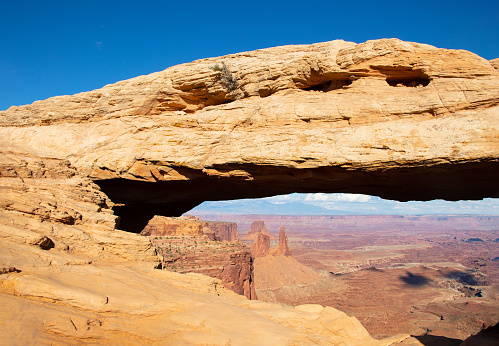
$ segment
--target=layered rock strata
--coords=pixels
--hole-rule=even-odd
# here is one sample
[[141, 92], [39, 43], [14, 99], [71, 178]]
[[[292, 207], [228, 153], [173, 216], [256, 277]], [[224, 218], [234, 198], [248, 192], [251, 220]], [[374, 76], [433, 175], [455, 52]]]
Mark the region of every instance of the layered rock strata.
[[203, 241], [202, 239], [189, 237], [155, 237], [153, 242], [159, 254], [163, 256], [162, 267], [164, 269], [182, 273], [199, 273], [207, 275], [211, 277], [220, 279], [225, 288], [229, 289], [249, 299], [257, 299], [254, 285], [253, 258], [244, 244], [222, 243], [214, 241]]
[[148, 224], [140, 234], [151, 239], [157, 251], [163, 258], [161, 268], [182, 273], [199, 273], [220, 279], [225, 287], [250, 299], [256, 299], [253, 274], [253, 258], [245, 245], [237, 242], [229, 242], [225, 239], [219, 239], [219, 237], [237, 237], [237, 232], [232, 223], [208, 222], [192, 216], [176, 218], [155, 216]]
[[157, 215], [152, 218], [141, 232], [140, 234], [144, 236], [180, 236], [205, 237], [210, 240], [233, 242], [238, 242], [239, 238], [237, 230], [237, 223], [225, 222], [205, 221], [193, 216], [181, 217], [177, 218], [173, 217], [166, 217]]
[[215, 240], [221, 241], [234, 242], [239, 242], [239, 235], [237, 229], [237, 223], [233, 222], [225, 222], [207, 221], [208, 227], [215, 232]]
[[[368, 345], [387, 345], [409, 338], [403, 334], [381, 341], [372, 339], [358, 321], [334, 309], [313, 305], [305, 305], [294, 308], [248, 300], [224, 288], [221, 280], [194, 273], [183, 274], [154, 269], [159, 259], [149, 238], [116, 230], [117, 217], [110, 210], [113, 204], [92, 181], [82, 176], [65, 160], [2, 148], [0, 155], [0, 207], [0, 236], [2, 243], [0, 250], [0, 330], [3, 344], [128, 344], [155, 345], [160, 343], [185, 344], [197, 344], [204, 343], [241, 345], [251, 343], [260, 344], [270, 342], [274, 344], [309, 343], [335, 344], [346, 339]], [[241, 328], [241, 323], [247, 326], [255, 325], [259, 328]], [[218, 316], [238, 316], [227, 319]]]
[[207, 222], [202, 222], [198, 219], [192, 219], [160, 216], [155, 215], [148, 223], [139, 235], [146, 236], [187, 236], [199, 238], [205, 240], [215, 240], [215, 232], [207, 227]]
[[[97, 90], [70, 96], [60, 96], [0, 112], [0, 145], [13, 144], [29, 151], [35, 148], [51, 156], [66, 159], [80, 172], [94, 180], [113, 201], [123, 229], [139, 232], [153, 215], [179, 215], [205, 200], [259, 197], [295, 192], [345, 192], [369, 194], [395, 200], [464, 199], [480, 199], [499, 195], [498, 169], [499, 145], [499, 71], [488, 61], [468, 51], [439, 49], [428, 45], [384, 38], [359, 44], [339, 40], [317, 44], [279, 47], [201, 60], [109, 85]], [[223, 62], [237, 83], [237, 89], [224, 84], [223, 71], [212, 69]]]
[[28, 268], [35, 267], [86, 264], [94, 262], [111, 261], [119, 262], [130, 261], [149, 262], [153, 265], [157, 265], [159, 261], [154, 248], [149, 240], [134, 234], [117, 231], [115, 226], [119, 221], [112, 211], [113, 203], [90, 179], [79, 174], [75, 168], [66, 160], [18, 151], [14, 148], [4, 147], [0, 151], [0, 236], [2, 243], [0, 250], [0, 263], [2, 267], [13, 267], [24, 272]]

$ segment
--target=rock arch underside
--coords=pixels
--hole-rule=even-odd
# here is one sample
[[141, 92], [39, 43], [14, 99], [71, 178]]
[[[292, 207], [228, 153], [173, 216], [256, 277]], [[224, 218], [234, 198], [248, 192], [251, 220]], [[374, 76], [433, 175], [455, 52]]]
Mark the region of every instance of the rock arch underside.
[[[0, 235], [6, 240], [0, 253], [2, 271], [0, 284], [3, 300], [37, 314], [42, 307], [33, 300], [58, 302], [51, 309], [53, 321], [40, 321], [38, 337], [52, 340], [84, 340], [84, 332], [77, 327], [80, 322], [93, 339], [111, 343], [125, 332], [106, 333], [105, 313], [136, 313], [145, 324], [147, 314], [164, 312], [178, 332], [162, 336], [194, 343], [205, 332], [178, 310], [204, 323], [204, 330], [217, 330], [215, 322], [206, 323], [209, 310], [218, 308], [226, 313], [244, 310], [254, 323], [270, 322], [263, 335], [276, 342], [310, 340], [326, 343], [339, 340], [333, 329], [321, 333], [299, 331], [283, 315], [313, 320], [319, 317], [331, 321], [339, 318], [339, 312], [314, 306], [281, 309], [271, 304], [257, 307], [238, 300], [208, 279], [130, 267], [131, 263], [155, 263], [157, 256], [148, 239], [118, 229], [139, 233], [153, 215], [178, 216], [204, 201], [268, 196], [294, 192], [344, 192], [368, 194], [401, 201], [439, 199], [454, 200], [499, 197], [499, 74], [497, 61], [488, 61], [468, 51], [439, 49], [428, 45], [385, 39], [357, 44], [340, 40], [316, 44], [278, 47], [199, 60], [71, 96], [58, 96], [0, 112]], [[130, 289], [127, 294], [143, 303], [135, 305], [117, 295], [88, 285], [104, 271], [110, 288], [122, 276], [148, 287]], [[227, 336], [220, 330], [211, 334], [215, 343], [236, 339], [242, 335]], [[162, 288], [177, 298], [175, 310], [166, 298], [153, 290]], [[56, 322], [65, 317], [63, 306], [73, 310], [72, 326]], [[7, 318], [18, 318], [20, 330], [29, 323], [12, 309]], [[84, 275], [90, 279], [77, 285], [77, 295], [72, 290], [76, 277]], [[110, 261], [127, 267], [119, 273], [117, 267], [97, 267]], [[377, 344], [360, 330], [356, 337]], [[194, 294], [199, 310], [187, 303]], [[114, 327], [127, 322], [114, 320]], [[148, 335], [153, 342], [158, 334]]]

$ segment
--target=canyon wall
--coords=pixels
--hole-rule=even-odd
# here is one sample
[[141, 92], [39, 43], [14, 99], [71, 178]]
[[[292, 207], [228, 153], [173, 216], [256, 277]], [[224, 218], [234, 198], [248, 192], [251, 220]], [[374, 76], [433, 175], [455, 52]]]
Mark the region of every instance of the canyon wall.
[[140, 234], [150, 238], [159, 255], [163, 256], [161, 268], [182, 273], [201, 273], [221, 280], [225, 288], [229, 289], [250, 299], [256, 299], [253, 275], [253, 258], [244, 244], [238, 244], [237, 224], [233, 223], [205, 221], [193, 216], [181, 217], [174, 217], [154, 216]]
[[165, 217], [156, 215], [150, 220], [140, 234], [146, 236], [179, 236], [183, 235], [197, 237], [206, 237], [210, 240], [233, 242], [238, 242], [239, 238], [237, 230], [237, 224], [232, 222], [225, 222], [205, 221], [195, 217], [191, 216], [175, 218], [169, 217]]
[[237, 223], [233, 222], [222, 222], [208, 221], [207, 224], [208, 228], [209, 228], [215, 232], [215, 240], [233, 242], [239, 242], [239, 235], [237, 229]]

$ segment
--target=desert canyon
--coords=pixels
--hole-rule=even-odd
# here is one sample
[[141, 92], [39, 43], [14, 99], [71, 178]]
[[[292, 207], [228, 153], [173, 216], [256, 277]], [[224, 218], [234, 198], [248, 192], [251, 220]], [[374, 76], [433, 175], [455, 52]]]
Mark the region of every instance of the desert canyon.
[[[330, 276], [319, 277], [317, 270], [338, 273], [353, 266], [338, 259], [338, 250], [350, 250], [353, 263], [361, 256], [376, 259], [377, 246], [395, 245], [375, 243], [371, 249], [337, 248], [326, 249], [303, 240], [303, 234], [293, 234], [292, 225], [284, 223], [251, 233], [257, 245], [246, 247], [246, 232], [238, 234], [232, 221], [179, 217], [203, 201], [258, 197], [297, 192], [337, 192], [362, 193], [400, 201], [441, 199], [452, 200], [499, 197], [499, 68], [497, 59], [490, 62], [468, 51], [443, 49], [393, 38], [356, 43], [339, 40], [309, 45], [284, 46], [195, 61], [74, 95], [54, 97], [0, 112], [0, 307], [0, 330], [3, 345], [52, 344], [134, 344], [292, 345], [301, 344], [344, 345], [421, 345], [421, 341], [409, 335], [422, 327], [408, 320], [406, 333], [387, 327], [369, 332], [363, 324], [369, 324], [369, 312], [350, 310], [348, 315], [330, 305], [346, 306], [341, 300], [278, 303], [279, 290], [268, 289], [280, 281], [277, 275], [259, 278], [254, 272], [277, 272], [279, 267], [294, 267], [296, 278], [318, 278], [310, 293], [334, 283]], [[428, 264], [410, 272], [411, 248], [398, 247], [407, 257], [396, 251], [383, 265], [397, 264], [410, 285], [421, 276], [437, 283], [454, 274]], [[355, 275], [366, 271], [375, 279], [390, 282], [390, 273], [375, 261], [357, 269], [341, 285], [352, 287], [348, 294], [355, 295]], [[421, 249], [428, 234], [417, 234]], [[355, 236], [355, 230], [348, 228], [339, 234]], [[391, 302], [382, 296], [378, 310]], [[334, 243], [334, 232], [321, 238]], [[313, 263], [314, 251], [325, 255]], [[259, 289], [259, 280], [268, 287]]]

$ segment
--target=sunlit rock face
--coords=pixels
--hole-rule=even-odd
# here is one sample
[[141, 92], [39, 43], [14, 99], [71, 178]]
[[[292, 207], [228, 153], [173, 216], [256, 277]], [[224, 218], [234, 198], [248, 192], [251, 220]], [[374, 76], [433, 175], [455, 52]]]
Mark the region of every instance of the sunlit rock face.
[[69, 96], [56, 97], [0, 112], [0, 141], [29, 152], [35, 150], [45, 155], [67, 159], [79, 173], [94, 180], [116, 205], [113, 210], [121, 217], [120, 228], [139, 232], [153, 215], [179, 215], [203, 201], [266, 196], [295, 192], [345, 192], [369, 194], [397, 200], [462, 199], [477, 199], [499, 196], [499, 71], [488, 61], [468, 51], [439, 49], [428, 45], [401, 41], [397, 39], [384, 39], [357, 44], [340, 40], [316, 44], [278, 47], [201, 60], [172, 67], [163, 71], [105, 86], [101, 89]]

